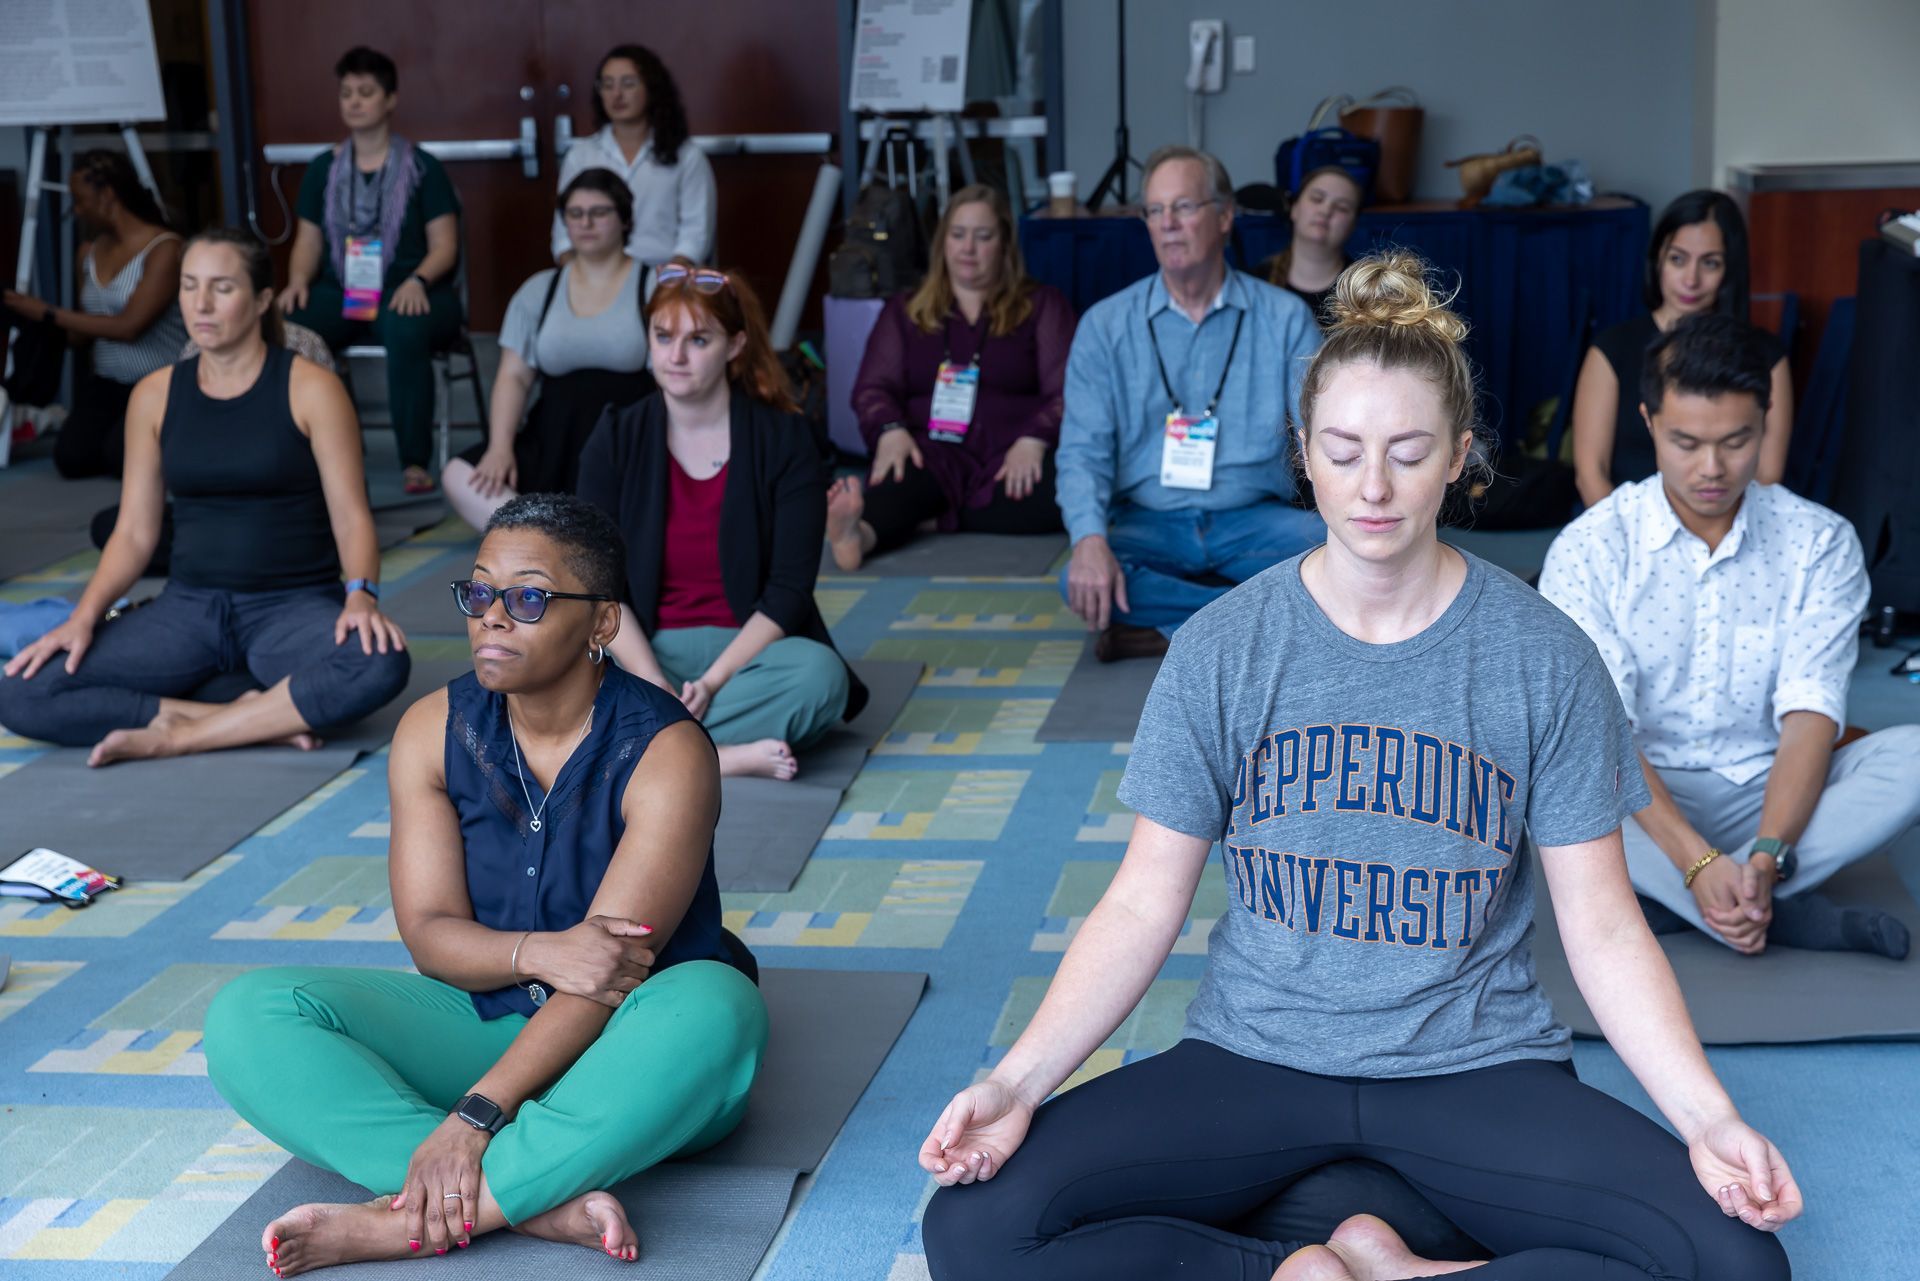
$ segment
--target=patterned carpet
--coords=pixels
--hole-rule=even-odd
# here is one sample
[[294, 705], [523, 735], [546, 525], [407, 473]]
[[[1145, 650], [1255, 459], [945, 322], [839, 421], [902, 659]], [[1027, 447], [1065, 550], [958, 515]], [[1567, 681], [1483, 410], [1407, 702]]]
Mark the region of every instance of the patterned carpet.
[[[855, 578], [824, 579], [818, 595], [845, 653], [927, 663], [922, 686], [852, 787], [812, 861], [791, 893], [726, 896], [727, 921], [772, 965], [928, 970], [929, 994], [818, 1173], [807, 1181], [760, 1274], [770, 1281], [904, 1281], [925, 1276], [917, 1219], [931, 1187], [913, 1162], [919, 1140], [952, 1091], [995, 1063], [1034, 1010], [1060, 954], [1113, 873], [1130, 821], [1113, 796], [1128, 744], [1036, 743], [1033, 736], [1078, 653], [1081, 632], [1048, 581]], [[183, 884], [134, 885], [85, 911], [0, 903], [0, 950], [13, 954], [12, 982], [0, 994], [0, 1276], [24, 1280], [162, 1276], [286, 1158], [228, 1111], [206, 1079], [199, 1029], [211, 993], [244, 968], [277, 963], [405, 966], [387, 896], [384, 852], [388, 815], [383, 755], [349, 769]], [[1915, 1276], [1905, 1177], [1920, 1142], [1920, 1045], [1858, 1045], [1714, 1051], [1713, 1060], [1751, 1117], [1788, 1151], [1809, 1194], [1810, 1213], [1785, 1235], [1800, 1278], [1905, 1281]], [[1210, 876], [1175, 952], [1144, 1004], [1082, 1069], [1082, 1078], [1157, 1051], [1175, 1040], [1225, 888]], [[468, 568], [471, 544], [460, 527], [440, 526], [388, 553], [389, 586]], [[1577, 1058], [1584, 1077], [1646, 1109], [1648, 1103], [1608, 1049], [1583, 1044]], [[90, 554], [0, 587], [0, 600], [56, 593], [84, 579]], [[1872, 723], [1913, 718], [1914, 691], [1883, 677], [1866, 691]], [[32, 758], [36, 745], [0, 737], [0, 773]], [[1920, 889], [1920, 846], [1901, 853], [1907, 882]], [[1877, 672], [1893, 660], [1874, 653], [1862, 669]]]

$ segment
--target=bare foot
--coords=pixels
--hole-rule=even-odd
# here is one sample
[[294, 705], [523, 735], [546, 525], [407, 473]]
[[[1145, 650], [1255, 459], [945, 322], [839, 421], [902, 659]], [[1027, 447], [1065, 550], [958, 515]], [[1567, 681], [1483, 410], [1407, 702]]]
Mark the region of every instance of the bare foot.
[[721, 746], [716, 749], [721, 776], [750, 777], [764, 777], [784, 781], [792, 779], [797, 773], [797, 761], [785, 741], [769, 738], [750, 743]]
[[1271, 1281], [1358, 1281], [1354, 1274], [1329, 1246], [1311, 1245], [1292, 1253], [1273, 1275]]
[[88, 761], [89, 767], [102, 767], [122, 760], [139, 759], [153, 759], [181, 754], [180, 748], [171, 728], [157, 716], [155, 721], [145, 728], [113, 730], [92, 749]]
[[313, 1203], [296, 1207], [269, 1224], [262, 1234], [261, 1247], [267, 1253], [269, 1267], [284, 1277], [345, 1263], [415, 1257], [419, 1252], [407, 1240], [407, 1215], [389, 1210], [390, 1197], [383, 1196], [366, 1203], [344, 1204]]
[[847, 476], [835, 480], [828, 489], [826, 536], [836, 565], [842, 572], [854, 572], [862, 566], [863, 555], [860, 525], [864, 507], [864, 495], [858, 476]]
[[518, 1225], [515, 1230], [541, 1239], [599, 1249], [610, 1256], [629, 1262], [637, 1259], [638, 1242], [621, 1203], [605, 1191], [592, 1191]]
[[[1328, 1249], [1342, 1261], [1353, 1281], [1385, 1281], [1389, 1279], [1438, 1276], [1460, 1272], [1481, 1266], [1480, 1262], [1434, 1261], [1414, 1254], [1391, 1226], [1376, 1216], [1361, 1214], [1349, 1218], [1338, 1226], [1329, 1241]], [[1341, 1274], [1328, 1274], [1331, 1281]]]

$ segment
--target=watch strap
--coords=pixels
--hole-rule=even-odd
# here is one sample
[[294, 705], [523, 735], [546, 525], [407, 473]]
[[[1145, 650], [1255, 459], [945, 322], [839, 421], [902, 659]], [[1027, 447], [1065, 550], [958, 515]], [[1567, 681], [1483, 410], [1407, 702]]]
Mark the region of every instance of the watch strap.
[[1792, 855], [1794, 847], [1788, 842], [1780, 838], [1770, 837], [1755, 837], [1750, 844], [1750, 854], [1766, 854], [1774, 860], [1776, 880], [1785, 882], [1796, 868]]
[[471, 1093], [460, 1100], [453, 1114], [473, 1128], [491, 1134], [498, 1134], [506, 1122], [505, 1112], [496, 1104], [479, 1093]]
[[377, 601], [380, 595], [378, 583], [374, 580], [366, 578], [354, 578], [345, 583], [345, 592], [349, 595], [355, 591], [364, 591]]

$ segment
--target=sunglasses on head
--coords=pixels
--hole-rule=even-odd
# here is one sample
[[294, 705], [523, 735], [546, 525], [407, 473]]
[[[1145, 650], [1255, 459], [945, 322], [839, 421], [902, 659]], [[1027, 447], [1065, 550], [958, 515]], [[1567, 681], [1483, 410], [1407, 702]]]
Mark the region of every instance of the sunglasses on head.
[[595, 601], [612, 601], [613, 597], [602, 594], [585, 594], [554, 591], [534, 586], [522, 585], [502, 588], [477, 580], [453, 581], [450, 585], [461, 613], [470, 619], [485, 616], [496, 598], [500, 599], [509, 617], [521, 623], [536, 623], [542, 619], [550, 600], [557, 599]]
[[691, 268], [678, 263], [666, 265], [658, 269], [656, 278], [659, 285], [670, 285], [684, 281], [701, 294], [713, 295], [731, 287], [726, 272], [710, 268]]

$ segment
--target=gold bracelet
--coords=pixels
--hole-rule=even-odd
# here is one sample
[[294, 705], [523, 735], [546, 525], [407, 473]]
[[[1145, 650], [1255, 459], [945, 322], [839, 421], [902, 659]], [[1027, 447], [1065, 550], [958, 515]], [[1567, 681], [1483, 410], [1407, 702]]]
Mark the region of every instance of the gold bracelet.
[[1723, 856], [1723, 850], [1710, 846], [1707, 854], [1703, 856], [1686, 870], [1684, 874], [1684, 888], [1690, 890], [1697, 875], [1715, 860]]
[[[510, 959], [510, 969], [514, 985], [519, 986], [522, 982], [517, 973], [517, 957], [521, 946], [530, 935], [532, 931], [527, 931], [516, 941]], [[1691, 879], [1689, 874], [1689, 884]]]

